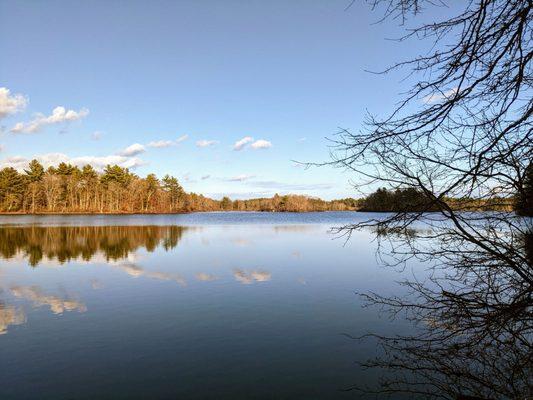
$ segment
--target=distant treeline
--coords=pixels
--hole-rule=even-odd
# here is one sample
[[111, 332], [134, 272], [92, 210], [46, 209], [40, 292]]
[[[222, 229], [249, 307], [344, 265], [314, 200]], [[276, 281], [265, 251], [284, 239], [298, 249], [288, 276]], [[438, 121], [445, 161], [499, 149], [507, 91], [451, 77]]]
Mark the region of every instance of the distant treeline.
[[328, 201], [312, 197], [300, 195], [287, 195], [281, 196], [277, 194], [271, 198], [263, 198], [244, 200], [236, 200], [232, 201], [226, 197], [221, 200], [221, 206], [222, 210], [244, 211], [256, 211], [297, 212], [320, 211], [338, 211], [357, 210], [358, 206], [358, 200], [350, 198]]
[[232, 200], [226, 197], [221, 200], [215, 200], [196, 193], [186, 193], [175, 177], [167, 175], [159, 180], [153, 173], [141, 178], [127, 169], [116, 165], [108, 165], [100, 174], [89, 164], [81, 168], [65, 163], [46, 169], [36, 160], [32, 160], [22, 173], [10, 167], [0, 169], [0, 212], [25, 213], [171, 213], [201, 211], [290, 211], [297, 212], [339, 210], [353, 210], [357, 208], [357, 200], [351, 199], [328, 201], [301, 195], [289, 195], [247, 200]]
[[[483, 198], [452, 198], [448, 197], [443, 199], [446, 204], [453, 210], [468, 211], [515, 211], [518, 215], [533, 217], [533, 162], [528, 165], [522, 178], [522, 186], [511, 196], [504, 197], [494, 196]], [[437, 209], [435, 202], [428, 194], [414, 188], [400, 188], [393, 190], [388, 190], [385, 188], [381, 188], [364, 198], [355, 202], [359, 211], [388, 212], [405, 212], [436, 211]]]
[[[438, 210], [434, 199], [422, 192], [413, 188], [401, 188], [393, 190], [388, 190], [385, 188], [381, 188], [357, 202], [357, 207], [359, 211], [381, 212], [429, 212]], [[515, 210], [522, 214], [527, 215], [523, 210], [528, 207], [531, 208], [532, 201], [530, 193], [528, 200], [517, 196], [512, 198], [497, 197], [493, 197], [486, 199], [462, 198], [445, 198], [444, 201], [452, 210], [471, 211], [510, 211]]]
[[[261, 198], [245, 200], [235, 200], [225, 197], [220, 200], [215, 200], [196, 193], [187, 193], [175, 177], [167, 175], [160, 179], [151, 173], [143, 179], [127, 169], [116, 165], [109, 165], [100, 173], [88, 164], [81, 168], [65, 163], [46, 169], [36, 160], [32, 160], [22, 173], [10, 167], [0, 169], [0, 212], [9, 213], [172, 213], [202, 211], [269, 211], [286, 212], [341, 211], [352, 210], [377, 212], [432, 211], [436, 210], [433, 200], [424, 193], [412, 188], [389, 190], [382, 188], [362, 199], [349, 198], [329, 201], [302, 195], [276, 195], [270, 198]], [[510, 211], [514, 209], [524, 215], [531, 215], [533, 207], [532, 183], [533, 179], [530, 167], [526, 185], [526, 194], [512, 198], [473, 199], [469, 198], [457, 199], [449, 198], [445, 199], [452, 209], [474, 211], [499, 210]]]

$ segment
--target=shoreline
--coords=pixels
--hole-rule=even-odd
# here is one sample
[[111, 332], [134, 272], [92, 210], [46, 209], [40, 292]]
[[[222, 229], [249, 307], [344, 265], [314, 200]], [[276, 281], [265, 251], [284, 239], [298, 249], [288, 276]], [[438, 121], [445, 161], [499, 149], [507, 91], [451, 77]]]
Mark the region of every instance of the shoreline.
[[251, 210], [226, 210], [224, 211], [220, 210], [216, 211], [210, 210], [206, 211], [200, 210], [199, 211], [173, 212], [38, 212], [34, 213], [18, 212], [0, 212], [0, 216], [40, 216], [51, 215], [55, 216], [60, 215], [95, 216], [102, 215], [112, 216], [125, 215], [183, 215], [197, 213], [295, 213], [300, 214], [334, 212], [359, 212], [359, 210], [327, 210], [305, 211], [273, 211]]

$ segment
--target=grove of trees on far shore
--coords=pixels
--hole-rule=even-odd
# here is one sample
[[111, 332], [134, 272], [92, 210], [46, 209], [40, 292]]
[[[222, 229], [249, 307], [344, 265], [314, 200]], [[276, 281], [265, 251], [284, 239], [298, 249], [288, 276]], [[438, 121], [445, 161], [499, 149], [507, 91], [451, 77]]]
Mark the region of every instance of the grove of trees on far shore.
[[[81, 168], [65, 163], [46, 169], [36, 160], [32, 160], [22, 173], [10, 167], [0, 169], [0, 212], [9, 213], [172, 213], [202, 211], [268, 211], [291, 212], [326, 211], [343, 211], [350, 210], [383, 212], [422, 211], [436, 211], [435, 201], [426, 194], [413, 188], [389, 190], [381, 187], [363, 199], [348, 198], [328, 201], [303, 195], [276, 195], [270, 198], [260, 198], [244, 200], [235, 200], [225, 197], [220, 200], [215, 200], [196, 193], [187, 193], [175, 177], [167, 175], [159, 180], [153, 173], [141, 178], [127, 169], [116, 165], [108, 165], [100, 174], [89, 164]], [[473, 211], [486, 210], [513, 210], [516, 202], [517, 209], [532, 208], [531, 199], [495, 198], [489, 202], [466, 198], [460, 199], [445, 199], [452, 209], [461, 209]]]
[[218, 201], [199, 194], [185, 192], [177, 178], [167, 175], [160, 179], [151, 173], [143, 179], [127, 169], [116, 165], [108, 165], [100, 174], [90, 165], [80, 167], [64, 163], [46, 169], [37, 160], [33, 160], [22, 173], [9, 166], [0, 170], [0, 212], [9, 213], [173, 213], [199, 211], [292, 211], [296, 212], [338, 210], [355, 210], [358, 202], [353, 199], [327, 201], [303, 195], [287, 195], [245, 200], [231, 200], [227, 196]]

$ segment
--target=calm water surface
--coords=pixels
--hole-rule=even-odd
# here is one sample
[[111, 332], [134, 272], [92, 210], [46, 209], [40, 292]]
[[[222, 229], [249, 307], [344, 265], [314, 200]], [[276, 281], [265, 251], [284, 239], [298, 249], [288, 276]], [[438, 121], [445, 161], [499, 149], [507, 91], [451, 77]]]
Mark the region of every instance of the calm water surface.
[[337, 212], [300, 214], [256, 213], [211, 213], [180, 215], [129, 216], [0, 216], [0, 399], [337, 399], [365, 398], [357, 393], [342, 391], [355, 383], [374, 382], [378, 378], [355, 363], [377, 354], [374, 346], [348, 338], [345, 334], [360, 335], [369, 332], [391, 333], [404, 328], [401, 321], [392, 322], [373, 309], [363, 308], [355, 292], [373, 290], [385, 294], [397, 291], [398, 275], [377, 265], [371, 232], [357, 232], [347, 243], [331, 234], [328, 229], [366, 217], [360, 213]]

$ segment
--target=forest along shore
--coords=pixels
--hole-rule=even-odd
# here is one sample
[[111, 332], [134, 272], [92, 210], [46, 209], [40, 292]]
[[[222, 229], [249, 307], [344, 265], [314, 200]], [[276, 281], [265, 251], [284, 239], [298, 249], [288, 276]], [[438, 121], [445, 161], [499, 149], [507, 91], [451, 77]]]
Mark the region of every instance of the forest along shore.
[[357, 206], [357, 199], [345, 199], [328, 201], [313, 197], [293, 194], [245, 200], [232, 200], [227, 197], [216, 200], [194, 193], [186, 193], [177, 178], [167, 175], [160, 179], [151, 173], [144, 178], [138, 176], [127, 169], [116, 165], [109, 165], [101, 172], [96, 171], [90, 164], [80, 167], [65, 163], [45, 169], [37, 160], [34, 160], [21, 172], [11, 167], [0, 169], [0, 213], [5, 214], [133, 214], [180, 213], [202, 211], [278, 211], [282, 212], [337, 211], [355, 210]]
[[[200, 194], [186, 192], [175, 177], [167, 175], [160, 179], [151, 173], [144, 178], [138, 176], [127, 169], [116, 165], [108, 165], [102, 172], [98, 172], [90, 165], [80, 167], [64, 163], [46, 169], [37, 160], [33, 160], [22, 172], [10, 167], [0, 169], [0, 214], [14, 215], [25, 214], [170, 214], [211, 211], [313, 212], [320, 211], [334, 211], [399, 212], [403, 211], [426, 212], [434, 211], [434, 201], [425, 194], [413, 188], [401, 188], [393, 190], [382, 188], [362, 199], [348, 198], [328, 201], [311, 196], [291, 194], [243, 200], [232, 200], [227, 197], [217, 200], [206, 197]], [[486, 201], [482, 199], [446, 199], [451, 208], [458, 210], [481, 211], [496, 210], [513, 211], [514, 199], [509, 198], [493, 199]]]

